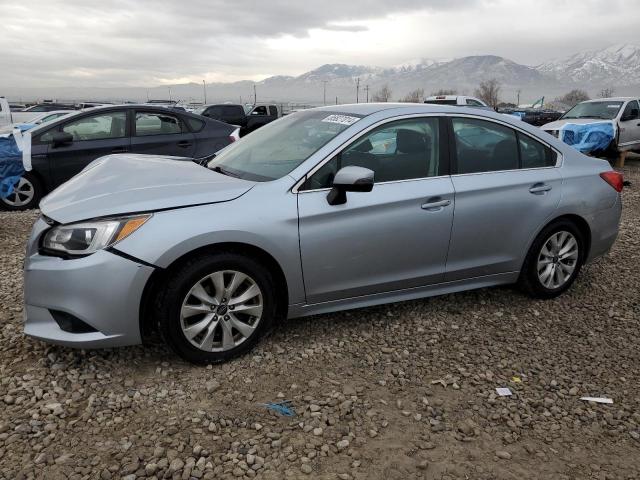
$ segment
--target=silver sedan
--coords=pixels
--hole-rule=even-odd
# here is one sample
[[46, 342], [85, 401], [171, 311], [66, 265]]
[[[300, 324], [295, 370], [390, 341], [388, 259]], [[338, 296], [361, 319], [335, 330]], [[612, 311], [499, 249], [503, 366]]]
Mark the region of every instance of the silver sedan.
[[622, 177], [604, 161], [587, 157], [538, 129], [496, 113], [466, 108], [408, 104], [359, 104], [314, 109], [289, 115], [228, 146], [206, 165], [151, 156], [111, 155], [97, 160], [41, 201], [42, 217], [35, 223], [28, 246], [25, 268], [25, 333], [38, 339], [72, 347], [111, 347], [141, 343], [156, 330], [181, 357], [196, 363], [223, 361], [250, 349], [276, 320], [424, 297], [496, 285], [517, 283], [531, 296], [546, 300], [568, 290], [584, 264], [608, 252], [617, 236], [621, 210]]

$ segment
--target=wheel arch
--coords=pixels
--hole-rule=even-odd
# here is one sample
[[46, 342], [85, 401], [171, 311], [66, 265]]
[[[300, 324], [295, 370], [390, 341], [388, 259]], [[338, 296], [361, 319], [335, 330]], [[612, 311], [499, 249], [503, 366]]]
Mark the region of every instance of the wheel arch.
[[523, 256], [520, 271], [522, 272], [525, 260], [535, 240], [542, 231], [550, 225], [558, 221], [567, 220], [573, 223], [579, 230], [583, 236], [585, 243], [583, 257], [583, 261], [587, 261], [589, 258], [591, 246], [591, 238], [592, 234], [590, 225], [582, 216], [575, 214], [563, 214], [552, 218], [545, 222], [532, 237]]
[[141, 296], [139, 314], [139, 323], [142, 340], [152, 338], [157, 329], [154, 320], [154, 301], [161, 288], [169, 277], [180, 265], [194, 257], [205, 254], [213, 254], [222, 252], [239, 254], [248, 256], [256, 260], [268, 269], [273, 276], [276, 284], [277, 306], [277, 313], [278, 319], [286, 316], [289, 304], [287, 279], [282, 268], [276, 259], [264, 249], [247, 243], [237, 242], [220, 242], [199, 247], [186, 253], [172, 261], [166, 268], [157, 268], [149, 278]]

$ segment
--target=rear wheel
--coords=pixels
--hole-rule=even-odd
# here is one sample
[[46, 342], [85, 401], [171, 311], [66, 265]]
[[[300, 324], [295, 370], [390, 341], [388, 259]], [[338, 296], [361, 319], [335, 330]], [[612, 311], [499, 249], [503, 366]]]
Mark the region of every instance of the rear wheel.
[[201, 364], [222, 362], [250, 350], [269, 328], [276, 314], [276, 298], [272, 277], [266, 268], [251, 259], [235, 253], [222, 253], [198, 257], [187, 262], [176, 271], [159, 296], [157, 307], [160, 318], [160, 330], [165, 340], [178, 355], [190, 362]]
[[571, 286], [580, 271], [584, 258], [584, 236], [572, 221], [560, 220], [549, 225], [540, 233], [533, 243], [525, 260], [519, 282], [521, 287], [530, 295], [536, 298], [553, 298], [561, 294]]
[[44, 193], [41, 183], [37, 177], [28, 171], [22, 176], [14, 186], [12, 193], [5, 198], [0, 198], [0, 208], [12, 211], [18, 211], [32, 209], [37, 207]]

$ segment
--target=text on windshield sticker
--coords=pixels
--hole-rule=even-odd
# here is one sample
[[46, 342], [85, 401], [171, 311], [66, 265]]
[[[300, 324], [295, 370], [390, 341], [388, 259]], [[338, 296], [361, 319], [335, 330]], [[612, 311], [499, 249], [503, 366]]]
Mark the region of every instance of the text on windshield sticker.
[[354, 117], [350, 116], [332, 114], [323, 119], [322, 122], [336, 123], [344, 125], [352, 125], [360, 119], [358, 117]]

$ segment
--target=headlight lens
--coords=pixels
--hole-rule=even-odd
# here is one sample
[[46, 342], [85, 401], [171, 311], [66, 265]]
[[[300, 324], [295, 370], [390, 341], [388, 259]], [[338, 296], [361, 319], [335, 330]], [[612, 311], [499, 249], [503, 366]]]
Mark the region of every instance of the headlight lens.
[[53, 228], [46, 233], [42, 245], [43, 249], [70, 255], [88, 255], [115, 244], [132, 234], [150, 218], [151, 214], [116, 218], [66, 225], [61, 225]]

